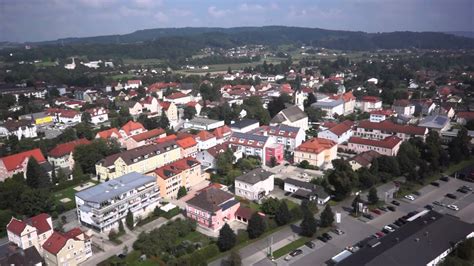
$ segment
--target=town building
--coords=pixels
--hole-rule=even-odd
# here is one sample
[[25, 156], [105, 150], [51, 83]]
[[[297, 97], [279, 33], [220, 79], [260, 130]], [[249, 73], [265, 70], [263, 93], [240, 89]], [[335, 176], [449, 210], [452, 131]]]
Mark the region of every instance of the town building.
[[73, 153], [76, 147], [80, 145], [86, 145], [91, 143], [90, 141], [84, 138], [85, 139], [80, 139], [72, 141], [65, 143], [59, 144], [48, 153], [48, 162], [56, 168], [66, 168], [72, 170], [74, 166], [74, 162]]
[[306, 132], [301, 128], [294, 127], [282, 124], [281, 125], [271, 126], [262, 126], [254, 130], [250, 133], [259, 135], [268, 136], [270, 140], [270, 142], [283, 145], [285, 151], [293, 152], [295, 148], [299, 146], [305, 140], [306, 136]]
[[230, 127], [232, 131], [233, 132], [246, 133], [251, 131], [257, 129], [260, 125], [259, 121], [254, 119], [242, 119], [231, 124]]
[[240, 197], [245, 198], [249, 200], [256, 201], [260, 201], [264, 197], [268, 195], [274, 188], [274, 174], [260, 168], [257, 168], [247, 173], [242, 175], [235, 178], [235, 194]]
[[138, 89], [141, 85], [142, 87], [142, 81], [140, 80], [128, 80], [125, 86], [125, 89]]
[[329, 128], [318, 133], [318, 138], [328, 139], [331, 140], [336, 143], [341, 144], [345, 142], [352, 136], [353, 132], [352, 128], [354, 124], [351, 120], [346, 120]]
[[308, 129], [308, 117], [304, 111], [297, 106], [291, 106], [281, 111], [276, 115], [272, 119], [270, 122], [270, 125], [275, 125], [282, 124], [294, 127], [301, 128], [305, 131]]
[[29, 161], [30, 157], [34, 157], [39, 164], [43, 164], [47, 162], [44, 156], [39, 148], [31, 150], [11, 155], [0, 158], [0, 181], [3, 181], [8, 178], [18, 173], [23, 172], [26, 178], [26, 173], [28, 161]]
[[178, 146], [175, 141], [171, 141], [163, 143], [147, 145], [108, 156], [97, 163], [95, 167], [98, 178], [102, 181], [116, 178], [123, 175], [133, 172], [143, 173], [147, 173], [159, 167], [177, 160], [181, 158], [181, 150]]
[[224, 121], [215, 120], [201, 117], [196, 117], [186, 122], [185, 121], [183, 126], [185, 129], [206, 130], [211, 130], [224, 126]]
[[393, 115], [393, 111], [390, 109], [382, 109], [378, 110], [372, 111], [370, 113], [369, 121], [374, 123], [381, 122], [386, 120]]
[[105, 140], [114, 139], [122, 146], [124, 146], [124, 139], [122, 135], [117, 128], [110, 128], [112, 129], [105, 130], [98, 132], [97, 133], [95, 137], [97, 139], [103, 139]]
[[193, 137], [189, 136], [184, 138], [176, 140], [177, 145], [181, 148], [181, 158], [190, 157], [196, 158], [198, 151], [198, 143]]
[[160, 102], [160, 103], [162, 110], [162, 115], [165, 114], [170, 122], [171, 125], [173, 125], [177, 123], [179, 118], [178, 117], [178, 109], [176, 105], [174, 103], [170, 102]]
[[4, 137], [15, 136], [20, 140], [26, 138], [33, 138], [37, 137], [37, 128], [35, 122], [34, 124], [32, 120], [8, 120], [1, 124], [0, 125], [0, 137]]
[[86, 112], [90, 114], [91, 119], [90, 123], [94, 124], [95, 125], [108, 121], [108, 110], [104, 108], [100, 107], [96, 108], [87, 109], [85, 112]]
[[360, 153], [372, 150], [377, 152], [382, 155], [393, 156], [397, 156], [398, 152], [400, 146], [403, 141], [402, 139], [396, 136], [389, 136], [384, 139], [380, 140], [374, 139], [366, 139], [358, 137], [351, 137], [348, 142], [348, 149], [356, 153]]
[[76, 208], [79, 221], [82, 225], [93, 229], [100, 232], [106, 232], [112, 229], [118, 229], [119, 221], [124, 219], [129, 211], [132, 213], [135, 223], [140, 219], [146, 218], [148, 214], [152, 212], [159, 203], [160, 199], [160, 191], [156, 182], [156, 178], [152, 176], [145, 176], [136, 172], [131, 172], [117, 178], [77, 192], [75, 196]]
[[156, 139], [165, 137], [166, 135], [166, 131], [160, 128], [156, 128], [158, 129], [153, 129], [149, 131], [145, 131], [141, 133], [134, 135], [130, 136], [129, 138], [125, 140], [125, 145], [127, 150], [133, 149], [139, 147], [153, 143]]
[[146, 130], [142, 124], [138, 122], [135, 122], [131, 120], [124, 125], [123, 125], [119, 131], [123, 138], [126, 139], [127, 139], [132, 136], [137, 135], [146, 131]]
[[33, 246], [26, 249], [22, 249], [13, 244], [4, 244], [4, 248], [8, 249], [7, 252], [0, 253], [0, 265], [29, 265], [40, 266], [44, 265], [43, 259], [37, 249]]
[[461, 125], [466, 125], [469, 121], [474, 120], [474, 112], [470, 111], [472, 112], [460, 112], [456, 113], [456, 122]]
[[304, 161], [308, 161], [310, 165], [311, 165], [323, 168], [332, 168], [332, 160], [336, 159], [337, 155], [337, 148], [338, 146], [336, 142], [327, 139], [319, 138], [312, 138], [303, 143], [295, 149], [294, 154], [294, 163], [298, 164]]
[[330, 196], [325, 192], [323, 188], [310, 183], [291, 178], [284, 179], [284, 191], [292, 193], [292, 196], [297, 198], [306, 199], [312, 201], [316, 201], [320, 205], [324, 205], [330, 200]]
[[68, 124], [73, 123], [80, 123], [82, 120], [82, 114], [79, 112], [74, 110], [62, 109], [56, 109], [52, 108], [54, 109], [48, 109], [47, 111], [48, 115], [49, 115], [53, 117], [53, 122], [56, 123]]
[[64, 233], [54, 231], [43, 245], [43, 257], [47, 265], [69, 265], [73, 266], [80, 265], [85, 262], [88, 258], [92, 257], [92, 249], [90, 236], [86, 235], [80, 228], [74, 228]]
[[334, 100], [327, 98], [328, 99], [321, 100], [311, 104], [311, 108], [318, 108], [325, 112], [325, 117], [330, 119], [344, 114], [344, 100], [340, 99]]
[[217, 138], [212, 134], [205, 130], [202, 130], [196, 135], [195, 140], [197, 141], [198, 145], [198, 150], [205, 150], [213, 147], [217, 145]]
[[393, 102], [392, 109], [400, 116], [413, 116], [415, 112], [415, 105], [413, 104], [408, 100], [402, 99], [404, 100], [397, 100]]
[[364, 112], [369, 112], [382, 109], [382, 101], [379, 97], [373, 96], [364, 96], [356, 100], [356, 102], [355, 107], [361, 111]]
[[424, 118], [419, 122], [418, 126], [423, 128], [427, 128], [431, 130], [437, 131], [438, 133], [441, 132], [447, 131], [450, 127], [450, 120], [447, 116], [441, 115], [431, 115]]
[[216, 231], [220, 230], [224, 224], [234, 221], [236, 218], [236, 213], [240, 206], [240, 202], [236, 200], [233, 194], [213, 187], [210, 187], [200, 192], [186, 202], [186, 215], [188, 218], [196, 221], [198, 225], [211, 230]]
[[192, 187], [204, 181], [205, 179], [205, 174], [201, 173], [201, 166], [200, 162], [195, 159], [191, 157], [187, 157], [163, 166], [158, 168], [152, 172], [148, 174], [156, 177], [156, 181], [160, 190], [161, 197], [167, 199], [177, 199], [179, 189], [182, 187], [186, 188], [187, 191], [191, 191]]
[[266, 162], [271, 158], [267, 158], [266, 155], [265, 150], [271, 143], [268, 136], [264, 136], [247, 133], [242, 133], [234, 132], [229, 140], [229, 144], [236, 147], [242, 151], [242, 153], [248, 156], [255, 156], [260, 158], [262, 162]]
[[183, 105], [191, 101], [192, 99], [193, 98], [189, 95], [185, 94], [181, 92], [175, 92], [167, 96], [164, 96], [163, 102], [164, 101], [171, 102], [177, 105]]
[[42, 213], [23, 221], [12, 217], [6, 228], [8, 239], [9, 241], [19, 247], [20, 249], [25, 250], [31, 247], [35, 247], [37, 251], [41, 254], [44, 252], [42, 246], [53, 233], [53, 225], [51, 217], [47, 213]]
[[364, 167], [369, 168], [374, 160], [375, 159], [381, 156], [381, 154], [376, 151], [372, 150], [368, 150], [370, 151], [363, 152], [356, 155], [349, 160], [349, 164], [350, 164], [352, 169], [355, 171], [362, 167]]
[[236, 146], [231, 147], [227, 144], [226, 143], [222, 144], [219, 144], [209, 149], [205, 150], [199, 151], [196, 157], [203, 167], [207, 168], [214, 169], [216, 168], [216, 164], [217, 156], [222, 153], [226, 151], [227, 149], [231, 149], [234, 155], [235, 159], [233, 163], [234, 163], [239, 160], [238, 159], [242, 158], [242, 150], [237, 148]]
[[357, 137], [372, 139], [384, 139], [389, 136], [396, 136], [400, 138], [405, 141], [411, 138], [418, 137], [424, 140], [428, 133], [428, 129], [422, 127], [410, 125], [404, 125], [396, 124], [388, 120], [380, 122], [371, 122], [367, 120], [363, 120], [358, 123], [357, 128], [353, 135]]
[[217, 128], [212, 131], [212, 134], [217, 137], [216, 138], [217, 144], [221, 144], [228, 141], [230, 138], [232, 134], [232, 130], [226, 125]]
[[53, 123], [53, 117], [45, 112], [36, 112], [38, 113], [33, 113], [19, 116], [19, 120], [31, 120], [36, 126], [40, 126], [49, 125]]

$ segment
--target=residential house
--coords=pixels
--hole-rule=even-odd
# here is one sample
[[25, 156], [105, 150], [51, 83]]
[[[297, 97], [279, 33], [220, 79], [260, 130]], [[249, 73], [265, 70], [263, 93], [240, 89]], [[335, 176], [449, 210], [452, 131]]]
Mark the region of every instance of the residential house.
[[8, 178], [18, 173], [23, 172], [26, 178], [26, 173], [28, 161], [29, 161], [30, 157], [34, 157], [39, 164], [43, 164], [47, 162], [44, 156], [39, 148], [11, 155], [0, 158], [0, 181], [3, 181]]
[[51, 115], [53, 118], [53, 122], [56, 123], [61, 123], [65, 124], [74, 123], [80, 123], [82, 120], [82, 114], [79, 112], [74, 110], [62, 109], [52, 108], [47, 110], [48, 115]]
[[356, 100], [356, 102], [355, 107], [363, 112], [369, 112], [382, 109], [382, 101], [379, 97], [373, 96], [364, 96]]
[[0, 253], [0, 265], [15, 265], [42, 266], [44, 262], [43, 259], [37, 249], [33, 246], [26, 249], [22, 249], [13, 244], [8, 244], [8, 243], [3, 246], [8, 251], [6, 252]]
[[236, 200], [233, 194], [213, 187], [211, 187], [200, 192], [186, 202], [186, 215], [188, 218], [196, 221], [198, 225], [211, 230], [216, 231], [220, 230], [224, 224], [232, 222], [236, 219], [236, 213], [240, 206], [240, 202]]
[[371, 122], [367, 120], [363, 120], [358, 123], [356, 131], [353, 134], [354, 136], [359, 137], [373, 139], [384, 139], [389, 136], [395, 135], [405, 141], [411, 138], [418, 137], [424, 140], [428, 133], [428, 129], [422, 127], [410, 125], [404, 125], [396, 124], [388, 120], [380, 122]]
[[215, 136], [207, 131], [203, 130], [201, 130], [196, 136], [195, 138], [198, 144], [198, 149], [201, 150], [205, 150], [213, 147], [217, 145], [217, 141], [216, 136]]
[[271, 142], [268, 136], [264, 136], [247, 133], [234, 132], [229, 140], [229, 144], [238, 148], [244, 154], [248, 156], [255, 156], [260, 158], [262, 162], [266, 162], [271, 158], [267, 158], [265, 150]]
[[90, 122], [95, 125], [108, 121], [108, 110], [102, 107], [99, 107], [95, 108], [87, 109], [85, 112], [89, 113], [91, 118], [91, 120]]
[[[351, 91], [341, 94], [335, 95], [328, 97], [333, 100], [337, 100], [342, 99], [344, 103], [343, 106], [343, 114], [346, 115], [353, 113], [354, 111], [356, 100], [356, 98]], [[342, 84], [340, 87], [344, 87]]]
[[242, 158], [242, 150], [237, 148], [236, 146], [231, 147], [226, 143], [222, 143], [224, 144], [219, 144], [209, 149], [205, 150], [199, 151], [196, 157], [203, 167], [213, 169], [217, 168], [216, 167], [217, 156], [222, 153], [226, 151], [227, 149], [231, 149], [234, 155], [234, 159], [233, 163], [235, 163], [238, 159]]
[[351, 137], [348, 142], [348, 149], [353, 152], [360, 153], [372, 150], [377, 152], [382, 155], [393, 156], [397, 156], [398, 152], [400, 146], [403, 141], [402, 139], [396, 136], [390, 136], [381, 140], [371, 139], [366, 139], [358, 137]]
[[96, 164], [96, 171], [98, 178], [102, 181], [116, 178], [123, 175], [133, 172], [143, 173], [147, 173], [159, 167], [177, 160], [181, 158], [181, 150], [178, 146], [175, 141], [171, 141], [163, 143], [147, 145], [108, 156], [103, 159]]
[[136, 172], [129, 172], [129, 173], [118, 177], [114, 179], [80, 191], [75, 194], [76, 209], [79, 222], [84, 226], [91, 228], [100, 232], [106, 232], [112, 229], [118, 230], [120, 220], [124, 221], [129, 210], [132, 214], [135, 222], [139, 219], [144, 219], [158, 206], [160, 199], [160, 191], [155, 177], [142, 175]]
[[323, 100], [315, 102], [316, 103], [311, 104], [311, 108], [318, 108], [325, 112], [326, 113], [325, 117], [328, 118], [333, 118], [344, 114], [344, 100], [342, 99], [332, 100], [328, 98], [328, 99]]
[[393, 115], [393, 111], [390, 109], [382, 109], [378, 110], [375, 110], [370, 112], [369, 122], [380, 122], [385, 121], [385, 120]]
[[96, 136], [95, 137], [96, 139], [100, 138], [105, 140], [114, 139], [121, 145], [119, 146], [124, 146], [124, 139], [122, 135], [117, 128], [112, 128], [110, 129], [109, 129], [97, 132]]
[[284, 191], [292, 193], [293, 197], [305, 199], [312, 201], [316, 201], [320, 205], [324, 205], [330, 200], [330, 196], [325, 192], [323, 188], [310, 183], [291, 178], [286, 178], [284, 181]]
[[183, 105], [191, 101], [192, 99], [190, 95], [185, 94], [181, 92], [176, 92], [164, 97], [163, 101], [170, 102], [171, 102], [177, 105]]
[[281, 111], [276, 115], [272, 119], [269, 124], [272, 125], [284, 124], [289, 126], [302, 128], [305, 132], [308, 128], [308, 117], [304, 111], [302, 110], [297, 106], [291, 106]]
[[177, 145], [181, 148], [181, 157], [185, 158], [186, 157], [191, 157], [196, 158], [198, 151], [198, 143], [193, 137], [189, 136], [184, 138], [176, 140]]
[[196, 115], [200, 115], [201, 111], [203, 107], [199, 102], [195, 101], [191, 101], [187, 103], [186, 102], [186, 107], [190, 107], [195, 109], [196, 113]]
[[216, 138], [217, 144], [221, 144], [228, 141], [230, 138], [232, 134], [231, 128], [230, 128], [226, 125], [217, 128], [212, 131], [212, 134], [217, 137]]
[[196, 117], [194, 118], [185, 122], [183, 126], [185, 129], [206, 130], [212, 130], [217, 128], [222, 127], [225, 125], [224, 121], [216, 120], [205, 118], [200, 117]]
[[232, 131], [233, 132], [246, 133], [256, 129], [259, 128], [260, 124], [258, 120], [252, 119], [242, 119], [231, 124], [230, 127]]
[[160, 128], [156, 128], [158, 129], [153, 129], [149, 131], [145, 131], [141, 133], [134, 135], [130, 136], [129, 138], [125, 140], [125, 145], [127, 150], [133, 149], [139, 147], [146, 145], [148, 145], [155, 142], [156, 139], [165, 137], [166, 135], [166, 131]]
[[48, 157], [48, 162], [56, 168], [66, 168], [72, 170], [74, 166], [74, 162], [73, 153], [76, 147], [80, 145], [86, 145], [92, 143], [88, 140], [84, 138], [65, 143], [59, 144], [49, 152]]
[[356, 155], [349, 160], [349, 163], [354, 171], [355, 171], [360, 168], [363, 167], [369, 168], [374, 160], [382, 155], [376, 151], [372, 150], [368, 150], [370, 151], [363, 152]]
[[162, 113], [162, 109], [157, 98], [150, 96], [149, 96], [140, 102], [141, 106], [142, 104], [142, 111], [143, 113], [147, 113], [148, 118], [153, 117], [160, 116]]
[[135, 122], [131, 120], [124, 125], [123, 125], [119, 131], [123, 138], [126, 139], [127, 139], [132, 136], [140, 134], [147, 131], [144, 127], [140, 122]]
[[456, 113], [456, 122], [461, 125], [466, 125], [469, 121], [474, 120], [474, 112], [470, 111], [472, 112], [460, 112]]
[[400, 116], [405, 116], [409, 117], [414, 115], [415, 111], [415, 105], [413, 104], [408, 100], [403, 99], [401, 100], [395, 100], [392, 106], [392, 109]]
[[175, 125], [178, 121], [178, 109], [176, 105], [172, 102], [160, 102], [160, 103], [162, 110], [167, 117], [170, 122], [171, 125]]
[[141, 103], [131, 100], [127, 100], [129, 101], [117, 101], [116, 103], [117, 107], [129, 109], [128, 110], [131, 116], [135, 117], [135, 118], [140, 116], [143, 112], [143, 107]]
[[20, 140], [26, 138], [33, 138], [37, 137], [37, 128], [35, 124], [34, 124], [32, 120], [17, 120], [19, 121], [12, 120], [8, 120], [1, 124], [0, 125], [0, 136], [3, 137], [15, 136]]
[[138, 89], [141, 85], [142, 87], [142, 81], [140, 80], [128, 80], [126, 86], [125, 84], [125, 89]]
[[283, 145], [284, 149], [289, 152], [293, 152], [295, 148], [299, 146], [306, 138], [306, 132], [301, 128], [294, 127], [282, 124], [275, 126], [263, 126], [258, 128], [249, 133], [251, 133], [265, 136], [269, 136], [270, 142]]
[[294, 163], [298, 164], [304, 161], [308, 161], [310, 165], [325, 168], [331, 168], [332, 166], [331, 161], [337, 158], [337, 143], [333, 141], [328, 139], [318, 138], [313, 138], [306, 141], [296, 148], [294, 152]]
[[242, 175], [235, 178], [235, 192], [237, 196], [250, 200], [254, 201], [258, 201], [269, 194], [274, 188], [274, 174], [260, 168], [257, 168], [247, 173]]
[[35, 247], [40, 254], [44, 253], [43, 252], [42, 245], [53, 233], [53, 226], [51, 217], [47, 213], [42, 213], [35, 216], [25, 220], [20, 220], [12, 217], [10, 221], [6, 227], [7, 232], [8, 240], [23, 250], [25, 250], [31, 247]]
[[420, 114], [426, 116], [431, 115], [435, 110], [437, 106], [436, 105], [431, 99], [418, 99], [414, 100], [412, 99], [411, 101], [415, 107], [415, 114]]
[[421, 120], [418, 125], [419, 127], [426, 128], [437, 131], [438, 133], [443, 132], [449, 130], [450, 126], [450, 120], [447, 116], [441, 115], [430, 115]]
[[152, 172], [148, 174], [156, 177], [156, 181], [158, 185], [160, 192], [162, 198], [169, 199], [177, 199], [179, 189], [182, 187], [186, 188], [187, 191], [191, 191], [192, 187], [204, 181], [206, 176], [201, 172], [201, 166], [200, 162], [195, 159], [191, 157], [187, 157], [163, 166], [158, 168]]
[[341, 144], [345, 142], [352, 136], [353, 132], [352, 128], [354, 124], [355, 123], [349, 120], [346, 120], [342, 122], [333, 126], [326, 130], [322, 131], [318, 133], [318, 138], [328, 139], [331, 140], [336, 143]]
[[43, 256], [47, 265], [69, 265], [73, 266], [82, 264], [93, 255], [90, 236], [86, 235], [80, 228], [74, 228], [64, 233], [58, 232], [54, 232], [43, 245]]
[[444, 103], [443, 105], [442, 103], [438, 110], [437, 114], [441, 115], [445, 115], [449, 118], [452, 119], [455, 115], [455, 111], [452, 105], [448, 103]]

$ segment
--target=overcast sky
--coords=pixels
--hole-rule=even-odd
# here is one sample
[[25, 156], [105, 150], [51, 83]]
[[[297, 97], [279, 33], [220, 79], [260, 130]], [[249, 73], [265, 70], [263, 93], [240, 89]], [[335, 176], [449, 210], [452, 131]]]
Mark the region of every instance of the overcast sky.
[[0, 41], [32, 41], [51, 40], [67, 37], [78, 37], [129, 33], [139, 29], [171, 27], [218, 27], [282, 25], [311, 27], [372, 32], [384, 32], [404, 30], [417, 31], [474, 31], [473, 15], [474, 11], [474, 0], [305, 0], [192, 0], [0, 0]]

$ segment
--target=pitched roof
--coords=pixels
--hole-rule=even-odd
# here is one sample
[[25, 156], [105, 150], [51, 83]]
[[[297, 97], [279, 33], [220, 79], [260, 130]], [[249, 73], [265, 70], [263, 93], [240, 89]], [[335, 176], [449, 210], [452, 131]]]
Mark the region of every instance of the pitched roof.
[[128, 135], [130, 135], [130, 132], [135, 130], [140, 129], [145, 130], [144, 126], [141, 123], [130, 120], [126, 124], [121, 127], [121, 130], [126, 131], [124, 132]]
[[223, 143], [215, 146], [206, 150], [205, 151], [209, 153], [211, 156], [215, 157], [219, 154], [224, 152], [228, 149], [230, 149], [235, 150], [231, 148], [228, 143]]
[[155, 143], [164, 143], [172, 140], [176, 140], [177, 138], [178, 137], [174, 134], [161, 138], [155, 139]]
[[366, 167], [370, 164], [371, 164], [374, 159], [379, 157], [382, 155], [377, 152], [372, 150], [364, 152], [363, 152], [356, 155], [352, 158], [351, 157], [351, 161], [354, 161], [361, 165], [361, 166]]
[[[170, 147], [172, 148], [177, 147], [176, 142], [172, 140], [167, 142], [158, 144], [154, 143], [152, 144], [139, 147], [108, 156], [100, 161], [99, 163], [106, 167], [113, 165], [116, 160], [120, 158], [128, 165], [130, 165], [137, 162], [143, 160], [148, 156], [155, 156], [162, 153], [167, 151]], [[136, 162], [133, 160], [137, 160]]]
[[112, 134], [115, 134], [118, 139], [122, 138], [121, 134], [120, 134], [118, 129], [116, 128], [112, 128], [110, 129], [98, 132], [97, 134], [100, 138], [105, 139], [111, 138]]
[[195, 167], [200, 165], [200, 162], [195, 159], [191, 158], [193, 157], [187, 157], [189, 158], [184, 158], [166, 165], [156, 169], [154, 173], [161, 177], [164, 181], [165, 180], [172, 177], [177, 175], [184, 171]]
[[354, 124], [355, 123], [349, 120], [346, 120], [328, 129], [337, 136], [340, 136], [346, 132], [351, 129]]
[[160, 102], [161, 107], [165, 110], [168, 110], [172, 103], [171, 102], [167, 102], [161, 101]]
[[373, 103], [377, 102], [381, 102], [381, 99], [379, 97], [373, 96], [363, 96], [361, 99], [361, 101], [366, 102], [373, 102]]
[[222, 208], [220, 205], [234, 198], [234, 195], [228, 192], [212, 187], [202, 191], [186, 202], [189, 205], [194, 206], [207, 211], [212, 212], [218, 211]]
[[382, 140], [366, 139], [358, 137], [351, 137], [348, 141], [348, 143], [352, 143], [357, 144], [370, 146], [383, 148], [392, 149], [400, 143], [403, 141], [398, 137], [396, 136], [389, 136]]
[[393, 134], [394, 133], [402, 133], [412, 135], [423, 135], [427, 134], [427, 129], [422, 127], [410, 125], [402, 125], [396, 124], [388, 120], [387, 120], [380, 122], [371, 122], [368, 120], [364, 120], [359, 122], [358, 127], [366, 129], [374, 130], [379, 130]]
[[28, 219], [27, 220], [26, 222], [30, 225], [36, 228], [38, 234], [41, 234], [45, 232], [53, 229], [49, 223], [48, 224], [48, 219], [52, 218], [47, 214], [46, 213], [42, 213]]
[[162, 128], [159, 128], [155, 129], [138, 134], [131, 137], [133, 139], [137, 142], [144, 141], [142, 140], [147, 140], [151, 139], [158, 138], [160, 135], [165, 134], [165, 130], [161, 129]]
[[296, 137], [298, 133], [301, 129], [297, 127], [294, 127], [283, 124], [280, 124], [276, 126], [262, 126], [250, 132], [259, 135], [263, 135], [267, 134], [273, 136], [289, 138], [296, 138]]
[[449, 124], [450, 119], [446, 116], [442, 115], [431, 115], [433, 116], [428, 116], [421, 120], [418, 126], [423, 127], [429, 128], [440, 129], [444, 128], [445, 126]]
[[197, 134], [198, 140], [199, 141], [205, 141], [210, 139], [215, 138], [215, 136], [207, 131], [203, 130], [202, 130]]
[[231, 126], [231, 128], [234, 128], [241, 129], [254, 124], [259, 124], [259, 121], [254, 119], [244, 119], [237, 121], [229, 126]]
[[24, 222], [13, 217], [12, 216], [11, 220], [7, 226], [7, 230], [15, 234], [16, 235], [21, 235], [27, 224]]
[[[273, 118], [271, 122], [274, 123], [280, 123], [287, 120], [287, 118], [290, 122], [294, 122], [307, 117], [306, 113], [299, 108], [299, 107], [295, 105], [290, 107], [289, 107], [281, 111]], [[278, 116], [282, 114], [284, 117], [283, 121], [281, 121], [281, 117]]]
[[267, 171], [262, 169], [263, 168], [257, 168], [247, 173], [242, 175], [235, 178], [235, 180], [241, 181], [252, 185], [265, 180], [269, 178], [269, 177], [273, 175], [273, 173]]
[[33, 121], [31, 120], [24, 119], [16, 121], [17, 120], [8, 120], [3, 123], [3, 126], [9, 131], [15, 131], [21, 128], [33, 127]]
[[90, 141], [84, 138], [65, 143], [59, 144], [53, 149], [49, 152], [49, 156], [57, 158], [62, 157], [69, 154], [74, 151], [75, 147], [79, 145], [86, 144], [90, 144]]
[[297, 151], [313, 153], [319, 153], [323, 151], [331, 148], [336, 145], [336, 143], [330, 140], [321, 138], [313, 138], [311, 139], [306, 141], [296, 148]]
[[186, 149], [197, 145], [197, 144], [196, 140], [192, 137], [185, 137], [185, 138], [177, 140], [176, 141], [176, 142], [181, 148]]
[[45, 241], [42, 248], [52, 254], [57, 255], [55, 254], [59, 253], [66, 244], [69, 239], [69, 238], [58, 232], [54, 231], [52, 235]]
[[181, 92], [176, 92], [171, 94], [165, 97], [168, 99], [177, 99], [187, 97], [190, 95], [187, 95]]
[[35, 149], [19, 153], [1, 158], [0, 158], [3, 162], [7, 170], [8, 171], [12, 171], [21, 168], [21, 165], [27, 158], [34, 157], [38, 163], [43, 163], [47, 161], [39, 148], [36, 149]]
[[260, 148], [264, 146], [268, 140], [269, 136], [264, 136], [247, 133], [244, 133], [234, 132], [229, 140], [229, 143], [234, 145], [245, 146], [249, 146], [256, 147]]
[[226, 135], [230, 135], [232, 132], [230, 128], [226, 125], [224, 125], [224, 126], [214, 129], [213, 133], [216, 137], [218, 139], [224, 138]]
[[473, 120], [474, 118], [474, 112], [458, 112], [456, 115], [456, 117], [461, 118], [463, 118], [469, 121], [469, 120]]
[[393, 104], [393, 106], [396, 106], [405, 107], [413, 105], [409, 100], [405, 99], [401, 99], [399, 100], [395, 100]]

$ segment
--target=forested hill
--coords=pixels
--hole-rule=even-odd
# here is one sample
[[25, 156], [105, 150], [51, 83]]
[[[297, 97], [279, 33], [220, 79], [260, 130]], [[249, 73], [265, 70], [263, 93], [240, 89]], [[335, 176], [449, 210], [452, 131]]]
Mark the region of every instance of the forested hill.
[[11, 57], [12, 49], [0, 49], [0, 57], [7, 61], [64, 58], [71, 56], [86, 55], [91, 58], [115, 58], [119, 57], [175, 59], [189, 57], [205, 47], [214, 47], [227, 48], [249, 44], [279, 45], [286, 44], [308, 45], [333, 49], [349, 50], [401, 49], [408, 48], [431, 49], [474, 49], [474, 39], [444, 33], [430, 32], [407, 32], [375, 33], [329, 30], [314, 28], [274, 26], [266, 26], [263, 27], [209, 28], [174, 28], [141, 30], [130, 34], [64, 39], [49, 42], [31, 43], [32, 50], [16, 49]]

